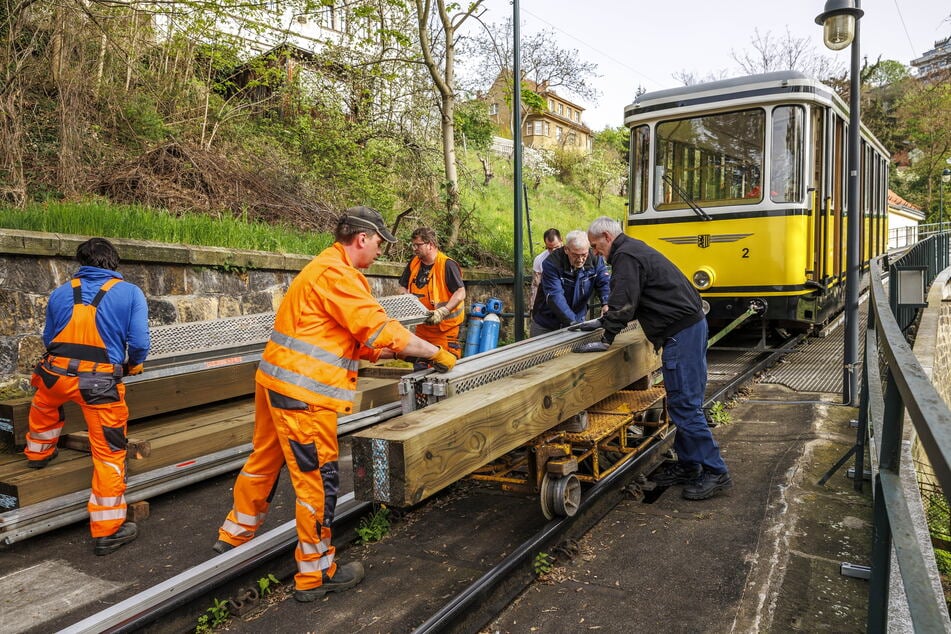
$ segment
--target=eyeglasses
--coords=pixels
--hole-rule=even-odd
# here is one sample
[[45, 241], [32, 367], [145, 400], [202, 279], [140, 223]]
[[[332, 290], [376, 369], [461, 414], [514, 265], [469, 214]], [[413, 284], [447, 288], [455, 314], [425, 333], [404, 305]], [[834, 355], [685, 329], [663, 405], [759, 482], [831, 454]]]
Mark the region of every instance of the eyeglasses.
[[568, 252], [569, 257], [573, 258], [574, 259], [585, 259], [589, 255], [588, 251], [583, 251], [585, 252], [578, 253], [574, 253]]
[[424, 246], [430, 244], [427, 242], [411, 242], [411, 248], [414, 250], [418, 249]]

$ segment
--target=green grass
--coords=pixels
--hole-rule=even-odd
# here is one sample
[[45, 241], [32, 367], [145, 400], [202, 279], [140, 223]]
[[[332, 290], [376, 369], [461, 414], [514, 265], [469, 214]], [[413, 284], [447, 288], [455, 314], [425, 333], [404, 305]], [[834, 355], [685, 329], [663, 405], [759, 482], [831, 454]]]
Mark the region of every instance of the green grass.
[[[623, 197], [605, 194], [600, 210], [594, 197], [576, 188], [564, 185], [552, 177], [546, 177], [536, 191], [529, 184], [527, 196], [529, 210], [526, 218], [523, 199], [523, 243], [525, 247], [523, 256], [529, 268], [531, 264], [531, 256], [538, 254], [544, 247], [543, 232], [551, 227], [558, 228], [563, 236], [573, 229], [586, 230], [591, 221], [602, 215], [620, 219], [626, 214]], [[487, 187], [479, 183], [464, 188], [462, 194], [463, 208], [475, 208], [475, 217], [479, 227], [478, 241], [485, 250], [511, 259], [514, 231], [513, 181], [511, 164], [500, 157], [495, 157], [492, 168], [496, 176]], [[529, 225], [532, 238], [529, 242]]]
[[[49, 202], [33, 204], [24, 209], [0, 208], [0, 227], [33, 231], [133, 239], [178, 244], [221, 247], [307, 255], [319, 253], [333, 241], [329, 233], [303, 232], [288, 227], [197, 213], [177, 215], [158, 209], [141, 206], [113, 205], [97, 199], [83, 202]], [[542, 235], [549, 226], [558, 228], [563, 236], [573, 229], [585, 229], [594, 218], [604, 214], [619, 219], [625, 214], [624, 199], [606, 194], [600, 209], [591, 195], [547, 176], [536, 190], [529, 187], [527, 194], [529, 209], [527, 217], [523, 210], [523, 258], [526, 270], [530, 268], [532, 257], [544, 248]], [[472, 210], [473, 233], [480, 252], [493, 254], [501, 262], [511, 262], [514, 242], [513, 178], [511, 163], [500, 156], [492, 160], [496, 176], [487, 187], [481, 184], [481, 169], [474, 156], [469, 156], [462, 184], [462, 205], [465, 210]]]
[[307, 233], [284, 227], [232, 218], [218, 218], [208, 215], [194, 213], [177, 216], [161, 210], [140, 206], [121, 206], [95, 201], [76, 203], [52, 203], [34, 204], [22, 210], [5, 208], [0, 208], [0, 226], [11, 229], [131, 239], [200, 246], [214, 246], [296, 254], [315, 254], [327, 247], [333, 241], [328, 233]]

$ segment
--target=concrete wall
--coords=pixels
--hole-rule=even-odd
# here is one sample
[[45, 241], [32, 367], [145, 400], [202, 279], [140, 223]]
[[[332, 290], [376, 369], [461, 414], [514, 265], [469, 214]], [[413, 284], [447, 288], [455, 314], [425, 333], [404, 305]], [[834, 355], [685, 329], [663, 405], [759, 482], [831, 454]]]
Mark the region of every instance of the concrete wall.
[[[127, 280], [141, 287], [148, 299], [150, 326], [200, 321], [276, 310], [291, 280], [313, 256], [280, 254], [113, 239], [121, 258], [119, 270]], [[41, 338], [48, 295], [55, 288], [69, 279], [78, 267], [74, 257], [77, 246], [86, 240], [86, 236], [39, 233], [1, 229], [0, 234], [0, 390], [11, 388], [28, 389], [31, 369], [44, 350]], [[468, 270], [464, 272], [468, 294], [467, 305], [491, 297], [501, 297], [507, 310], [511, 310], [513, 300], [511, 278], [501, 281], [498, 273]], [[377, 297], [399, 294], [398, 279], [405, 263], [377, 263], [365, 272]], [[511, 319], [504, 322], [503, 338], [510, 337]]]

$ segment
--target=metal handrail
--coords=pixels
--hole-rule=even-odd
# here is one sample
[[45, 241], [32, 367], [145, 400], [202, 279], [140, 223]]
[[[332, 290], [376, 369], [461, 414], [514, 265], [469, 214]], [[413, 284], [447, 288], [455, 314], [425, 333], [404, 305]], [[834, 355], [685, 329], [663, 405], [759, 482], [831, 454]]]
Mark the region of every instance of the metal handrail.
[[[943, 595], [932, 581], [936, 574], [934, 559], [930, 544], [921, 542], [916, 536], [923, 527], [910, 506], [921, 502], [906, 498], [900, 474], [906, 412], [945, 492], [951, 491], [951, 411], [940, 396], [906, 340], [898, 319], [900, 308], [894, 295], [890, 299], [881, 280], [882, 259], [873, 262], [870, 280], [871, 295], [863, 373], [865, 377], [860, 415], [873, 430], [874, 466], [872, 562], [869, 593], [868, 632], [886, 632], [888, 628], [888, 604], [891, 556], [894, 549], [914, 630], [918, 632], [951, 632], [951, 623]], [[890, 289], [896, 286], [897, 265], [925, 265], [925, 286], [929, 287], [939, 272], [948, 266], [948, 235], [938, 235], [921, 242], [890, 266]], [[913, 464], [905, 463], [905, 469], [914, 468]]]

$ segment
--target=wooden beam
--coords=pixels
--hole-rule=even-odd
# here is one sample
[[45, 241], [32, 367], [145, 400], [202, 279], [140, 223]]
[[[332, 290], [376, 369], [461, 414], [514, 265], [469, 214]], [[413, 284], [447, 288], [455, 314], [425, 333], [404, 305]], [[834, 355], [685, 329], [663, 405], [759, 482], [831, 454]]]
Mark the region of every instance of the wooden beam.
[[[252, 394], [254, 390], [254, 376], [258, 362], [249, 362], [241, 364], [164, 377], [133, 382], [126, 385], [126, 400], [130, 413], [130, 421]], [[25, 446], [31, 398], [20, 398], [0, 402], [0, 441], [20, 449]], [[64, 405], [66, 422], [62, 433], [67, 434], [87, 429], [79, 406], [71, 402]]]
[[[251, 442], [255, 410], [253, 398], [209, 405], [185, 414], [167, 414], [133, 426], [138, 447], [149, 447], [150, 453], [128, 463], [128, 474], [133, 475], [196, 458]], [[89, 488], [92, 469], [91, 459], [87, 452], [73, 450], [74, 442], [66, 438], [81, 438], [87, 432], [75, 432], [66, 437], [61, 437], [59, 456], [46, 467], [39, 470], [29, 469], [23, 454], [18, 454], [15, 459], [0, 461], [0, 512]], [[396, 383], [388, 379], [368, 379], [360, 377], [358, 381], [359, 397], [356, 404], [373, 407], [384, 403], [376, 402], [394, 395], [390, 402], [399, 399], [395, 395]], [[88, 439], [82, 449], [88, 451]]]
[[[90, 452], [90, 443], [88, 431], [81, 431], [68, 434], [60, 439], [59, 446], [88, 453]], [[127, 458], [136, 460], [148, 457], [151, 453], [151, 446], [150, 441], [128, 437], [127, 440]]]
[[410, 413], [358, 433], [351, 438], [356, 498], [404, 506], [415, 504], [592, 405], [648, 375], [659, 367], [659, 359], [640, 329], [620, 335], [606, 353], [567, 354], [514, 375]]
[[[130, 422], [158, 415], [254, 394], [257, 361], [130, 383], [126, 387], [126, 401], [130, 411]], [[381, 371], [379, 376], [368, 376], [377, 372], [367, 367], [367, 376], [359, 376], [354, 412], [356, 412], [399, 400], [398, 385], [401, 368], [393, 368], [394, 372]], [[25, 446], [31, 398], [27, 397], [0, 401], [0, 443], [18, 450]], [[66, 421], [63, 431], [64, 435], [85, 430], [86, 426], [79, 407], [73, 403], [66, 403], [65, 408]]]

